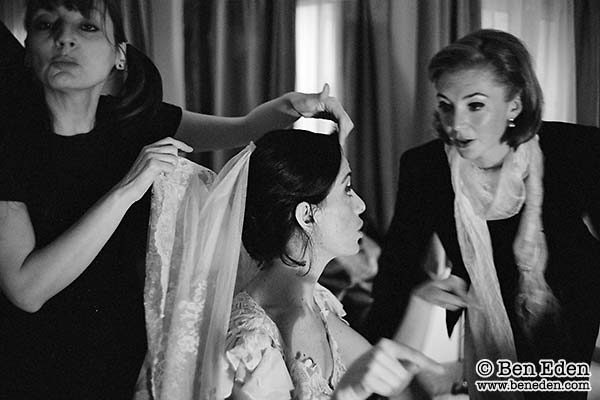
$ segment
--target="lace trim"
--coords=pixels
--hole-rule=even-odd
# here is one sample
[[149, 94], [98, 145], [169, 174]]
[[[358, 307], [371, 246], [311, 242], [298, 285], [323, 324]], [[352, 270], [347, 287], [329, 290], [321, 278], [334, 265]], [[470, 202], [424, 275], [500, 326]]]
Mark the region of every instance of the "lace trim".
[[[253, 371], [259, 364], [266, 348], [271, 347], [276, 348], [285, 360], [285, 352], [282, 345], [283, 341], [277, 326], [255, 300], [247, 292], [240, 292], [234, 299], [227, 342], [227, 357], [232, 367], [237, 371], [236, 377], [240, 382], [245, 377], [245, 373], [240, 371], [241, 364], [246, 370]], [[333, 370], [328, 380], [324, 378], [320, 367], [312, 358], [298, 354], [286, 362], [289, 373], [294, 384], [293, 398], [298, 400], [307, 399], [315, 400], [329, 399], [346, 369], [341, 358], [338, 345], [330, 331], [327, 318], [330, 312], [341, 318], [346, 314], [342, 305], [333, 294], [318, 284], [314, 296], [315, 302], [319, 308], [319, 312], [325, 328], [333, 360]]]
[[[165, 332], [170, 331], [169, 319], [165, 318], [165, 310], [173, 308], [176, 293], [177, 279], [176, 265], [172, 267], [173, 245], [182, 233], [173, 229], [176, 224], [178, 214], [189, 186], [190, 180], [193, 176], [198, 176], [205, 185], [202, 189], [207, 193], [215, 178], [215, 173], [184, 158], [178, 158], [178, 163], [174, 171], [170, 174], [159, 176], [153, 185], [153, 199], [151, 206], [149, 232], [153, 232], [149, 237], [146, 258], [146, 277], [144, 295], [149, 350], [166, 348], [162, 345], [166, 340]], [[154, 394], [161, 392], [159, 386], [163, 381], [165, 363], [163, 354], [151, 354], [152, 379], [151, 389]], [[187, 353], [194, 353], [194, 330], [180, 326], [173, 334], [177, 339], [182, 358]], [[179, 308], [185, 309], [185, 315], [196, 315], [203, 309], [203, 294], [206, 290], [206, 282], [197, 285], [192, 301], [179, 304]]]

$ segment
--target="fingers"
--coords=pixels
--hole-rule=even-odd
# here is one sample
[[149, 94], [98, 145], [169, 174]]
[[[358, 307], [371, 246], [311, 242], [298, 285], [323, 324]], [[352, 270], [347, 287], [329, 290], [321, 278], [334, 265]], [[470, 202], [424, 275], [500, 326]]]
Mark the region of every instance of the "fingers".
[[[193, 151], [193, 148], [183, 142], [170, 137], [166, 137], [156, 142], [146, 146], [142, 150], [138, 158], [139, 164], [143, 168], [153, 165], [151, 161], [154, 160], [174, 166], [177, 165], [179, 151], [187, 153]], [[170, 172], [162, 168], [158, 168], [163, 172]], [[157, 163], [154, 167], [160, 167], [161, 163]]]
[[462, 298], [462, 299], [466, 299], [467, 297], [468, 286], [466, 282], [461, 278], [455, 275], [450, 275], [448, 278], [441, 281], [440, 282], [446, 290]]
[[[172, 137], [167, 137], [160, 140], [145, 147], [145, 149], [161, 149], [165, 151], [171, 152], [176, 155], [178, 150], [188, 153], [193, 152], [193, 148], [185, 143]], [[175, 152], [173, 153], [172, 149], [175, 149]]]
[[443, 280], [433, 280], [426, 282], [415, 289], [414, 294], [428, 302], [446, 309], [454, 311], [468, 306], [469, 304], [466, 287], [466, 283], [460, 278], [452, 275], [448, 278]]
[[442, 366], [414, 349], [387, 339], [381, 339], [371, 350], [371, 358], [360, 385], [365, 391], [379, 394], [385, 396], [391, 396], [399, 393], [409, 385], [415, 373], [419, 372], [421, 369], [428, 370], [441, 374], [445, 371]]
[[129, 199], [133, 202], [139, 200], [151, 185], [159, 174], [164, 173], [168, 173], [174, 170], [178, 162], [178, 155], [179, 151], [186, 152], [190, 152], [194, 150], [185, 143], [171, 137], [167, 137], [144, 147], [128, 172], [116, 186], [118, 188], [124, 189], [127, 194]]
[[154, 152], [152, 153], [146, 153], [150, 156], [145, 160], [145, 164], [143, 167], [146, 169], [153, 170], [157, 173], [164, 172], [170, 172], [176, 167], [178, 159], [177, 155], [169, 154], [165, 154], [158, 152]]
[[[319, 99], [322, 103], [323, 102], [329, 97], [330, 91], [330, 87], [328, 83], [325, 83], [323, 86], [321, 93], [319, 95]], [[323, 111], [325, 110], [320, 110]]]
[[451, 293], [446, 292], [442, 290], [434, 290], [436, 291], [425, 292], [428, 294], [425, 296], [420, 296], [429, 302], [435, 305], [452, 311], [456, 311], [460, 309], [468, 307], [468, 303], [461, 298]]
[[325, 114], [333, 116], [333, 120], [338, 123], [340, 142], [343, 145], [346, 139], [351, 132], [354, 128], [354, 124], [350, 118], [346, 111], [338, 100], [334, 97], [328, 97], [321, 101], [325, 107], [324, 112]]
[[385, 396], [389, 396], [393, 394], [401, 391], [410, 383], [412, 376], [393, 355], [386, 351], [385, 346], [380, 342], [352, 364], [340, 383], [338, 389], [347, 384], [351, 387], [357, 398], [367, 398], [370, 394], [375, 393]]
[[340, 144], [344, 145], [346, 139], [354, 128], [354, 124], [341, 104], [336, 98], [330, 95], [330, 88], [329, 84], [325, 83], [321, 92], [317, 94], [303, 95], [303, 101], [293, 101], [293, 108], [302, 116], [307, 117], [319, 118], [332, 120], [338, 124]]
[[385, 347], [385, 351], [397, 359], [412, 364], [412, 365], [409, 369], [417, 368], [417, 371], [410, 371], [414, 373], [421, 370], [425, 370], [436, 373], [444, 373], [444, 369], [442, 365], [433, 360], [422, 353], [408, 346], [393, 341], [388, 339], [381, 339], [380, 344]]

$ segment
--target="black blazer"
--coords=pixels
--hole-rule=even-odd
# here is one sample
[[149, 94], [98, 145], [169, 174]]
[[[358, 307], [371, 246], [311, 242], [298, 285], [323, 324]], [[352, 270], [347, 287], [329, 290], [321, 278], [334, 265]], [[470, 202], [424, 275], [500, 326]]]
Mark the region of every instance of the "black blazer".
[[[494, 259], [503, 298], [513, 330], [520, 359], [555, 358], [559, 356], [589, 362], [594, 348], [600, 314], [600, 242], [592, 236], [582, 220], [582, 215], [588, 215], [596, 229], [600, 229], [600, 129], [556, 122], [544, 122], [540, 132], [540, 146], [545, 157], [543, 219], [549, 254], [546, 274], [547, 280], [561, 304], [560, 324], [555, 335], [550, 334], [550, 328], [540, 333], [534, 346], [525, 339], [515, 319], [514, 300], [518, 282], [518, 273], [512, 249], [520, 217], [520, 213], [506, 220], [488, 221], [494, 254]], [[422, 267], [422, 262], [433, 233], [437, 233], [453, 266], [452, 273], [470, 281], [463, 263], [457, 237], [454, 216], [454, 194], [451, 183], [450, 171], [442, 140], [437, 139], [405, 152], [401, 158], [399, 184], [394, 216], [384, 242], [373, 290], [374, 301], [365, 326], [365, 334], [372, 342], [381, 337], [392, 337], [402, 319], [412, 288], [428, 279]], [[447, 312], [447, 324], [450, 332], [460, 313]]]

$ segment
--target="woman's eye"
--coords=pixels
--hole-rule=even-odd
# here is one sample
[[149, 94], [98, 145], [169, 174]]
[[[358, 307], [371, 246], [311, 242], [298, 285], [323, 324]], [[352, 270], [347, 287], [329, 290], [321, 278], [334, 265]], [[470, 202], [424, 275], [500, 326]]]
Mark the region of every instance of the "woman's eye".
[[89, 32], [95, 32], [99, 30], [98, 27], [93, 24], [89, 23], [85, 23], [81, 25], [81, 29], [84, 31]]
[[484, 104], [480, 102], [473, 102], [468, 104], [469, 108], [472, 111], [477, 111], [484, 107]]
[[446, 113], [451, 111], [452, 110], [452, 106], [448, 103], [444, 102], [439, 102], [438, 105], [438, 110], [443, 113]]
[[39, 20], [34, 23], [34, 28], [39, 31], [49, 30], [53, 28], [54, 22], [46, 20]]

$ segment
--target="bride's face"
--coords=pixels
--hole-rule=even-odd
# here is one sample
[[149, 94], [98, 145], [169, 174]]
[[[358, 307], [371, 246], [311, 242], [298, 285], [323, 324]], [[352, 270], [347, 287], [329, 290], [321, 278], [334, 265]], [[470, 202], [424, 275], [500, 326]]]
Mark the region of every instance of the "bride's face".
[[366, 207], [364, 202], [357, 194], [352, 187], [350, 166], [346, 158], [342, 156], [341, 167], [329, 194], [314, 212], [315, 228], [313, 239], [315, 247], [327, 256], [334, 258], [340, 256], [356, 254], [359, 250], [359, 241], [363, 234], [361, 230], [363, 222], [359, 215], [364, 212]]

